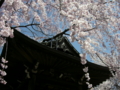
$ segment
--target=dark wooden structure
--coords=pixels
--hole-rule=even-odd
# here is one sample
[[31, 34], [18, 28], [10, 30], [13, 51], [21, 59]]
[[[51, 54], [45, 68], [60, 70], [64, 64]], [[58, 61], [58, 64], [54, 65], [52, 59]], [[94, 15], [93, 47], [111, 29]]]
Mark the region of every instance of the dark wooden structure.
[[[55, 39], [57, 40], [44, 40], [44, 42], [40, 43], [39, 43], [35, 41], [15, 30], [14, 33], [15, 37], [13, 38], [9, 38], [7, 39], [8, 43], [9, 44], [4, 46], [3, 51], [1, 57], [4, 57], [7, 52], [7, 60], [9, 61], [8, 65], [8, 69], [6, 70], [7, 74], [6, 78], [4, 79], [8, 81], [7, 85], [4, 85], [0, 84], [0, 90], [86, 90], [85, 80], [84, 76], [84, 72], [82, 71], [83, 67], [80, 63], [80, 59], [79, 54], [74, 48], [66, 37], [58, 38]], [[110, 77], [110, 73], [108, 69], [108, 68], [89, 62], [88, 63], [90, 76], [91, 78], [90, 83], [91, 83], [95, 86], [101, 83]], [[37, 70], [35, 67], [36, 63], [39, 64]]]

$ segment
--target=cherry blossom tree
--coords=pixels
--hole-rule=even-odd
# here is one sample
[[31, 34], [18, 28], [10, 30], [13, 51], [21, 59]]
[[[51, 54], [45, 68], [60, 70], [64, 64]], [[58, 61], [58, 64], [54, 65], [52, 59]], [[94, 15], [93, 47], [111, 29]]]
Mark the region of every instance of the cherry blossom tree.
[[[59, 33], [67, 29], [70, 33], [69, 38], [70, 36], [71, 42], [77, 41], [82, 49], [82, 54], [80, 54], [81, 60], [81, 62], [84, 66], [87, 62], [86, 61], [86, 55], [90, 55], [90, 56], [94, 61], [99, 62], [97, 61], [102, 61], [103, 64], [109, 68], [113, 77], [104, 83], [99, 86], [104, 88], [106, 84], [110, 86], [105, 89], [106, 90], [119, 90], [120, 86], [120, 77], [119, 79], [120, 71], [120, 55], [119, 57], [120, 51], [120, 46], [119, 48], [120, 42], [120, 11], [120, 0], [5, 0], [0, 9], [0, 46], [3, 46], [5, 42], [6, 44], [6, 38], [4, 37], [9, 37], [14, 38], [14, 29], [20, 30], [22, 32], [23, 27], [24, 28], [31, 33], [32, 37], [36, 40], [40, 40], [41, 38], [45, 38], [50, 37]], [[86, 73], [85, 75], [88, 81], [86, 83], [91, 90], [101, 90], [101, 89], [92, 88], [92, 84], [89, 83], [90, 78], [89, 75], [89, 67], [86, 67], [82, 70]]]

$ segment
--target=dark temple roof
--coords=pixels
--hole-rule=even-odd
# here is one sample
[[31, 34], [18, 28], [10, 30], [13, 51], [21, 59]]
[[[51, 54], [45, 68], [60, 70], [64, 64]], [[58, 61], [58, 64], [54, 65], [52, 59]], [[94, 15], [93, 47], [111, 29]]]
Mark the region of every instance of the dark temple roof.
[[[46, 84], [46, 82], [48, 83], [49, 82], [56, 85], [54, 86], [58, 88], [58, 84], [61, 85], [60, 88], [64, 88], [62, 86], [67, 87], [65, 88], [69, 87], [74, 89], [68, 89], [71, 90], [77, 90], [76, 86], [81, 86], [82, 84], [80, 83], [84, 83], [84, 75], [83, 70], [82, 72], [83, 67], [80, 63], [80, 59], [79, 54], [74, 48], [65, 36], [60, 39], [56, 40], [51, 41], [47, 41], [40, 43], [35, 41], [24, 35], [16, 30], [14, 32], [14, 38], [9, 38], [7, 39], [8, 43], [8, 47], [7, 45], [4, 46], [3, 51], [1, 57], [4, 57], [6, 52], [6, 46], [7, 48], [7, 60], [9, 61], [8, 66], [7, 72], [8, 74], [5, 79], [8, 81], [8, 85], [10, 88], [10, 86], [15, 88], [19, 85], [19, 81], [23, 81], [26, 75], [25, 70], [27, 65], [29, 71], [32, 73], [31, 69], [32, 70], [37, 62], [39, 62], [39, 66], [37, 72], [37, 74], [35, 74], [37, 78], [36, 83], [37, 81], [36, 87], [38, 87], [43, 84], [49, 85], [51, 84]], [[110, 73], [107, 67], [100, 66], [90, 62], [88, 62], [90, 76], [91, 78], [90, 83], [94, 84], [93, 85], [93, 86], [97, 85], [101, 83], [110, 77]], [[62, 78], [59, 78], [60, 75], [63, 75]], [[13, 90], [9, 88], [4, 90]], [[62, 89], [65, 90], [69, 90], [67, 89]], [[79, 90], [81, 90], [81, 89], [77, 89]], [[68, 79], [65, 78], [67, 77]], [[59, 89], [54, 89], [57, 90]], [[70, 81], [71, 79], [71, 83]], [[78, 83], [79, 81], [79, 85]]]

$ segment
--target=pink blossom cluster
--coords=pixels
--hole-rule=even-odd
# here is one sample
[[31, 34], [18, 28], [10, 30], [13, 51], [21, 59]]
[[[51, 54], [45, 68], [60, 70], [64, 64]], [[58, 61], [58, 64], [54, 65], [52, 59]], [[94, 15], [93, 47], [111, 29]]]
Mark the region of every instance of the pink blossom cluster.
[[85, 66], [87, 62], [86, 59], [86, 54], [84, 53], [85, 54], [80, 54], [80, 60], [82, 65], [84, 65], [83, 72], [85, 73], [86, 83], [87, 84], [89, 89], [91, 90], [92, 88], [92, 84], [89, 83], [90, 77], [88, 72], [88, 68], [89, 67]]
[[120, 82], [118, 82], [117, 78], [111, 77], [110, 78], [105, 81], [104, 81], [99, 85], [98, 85], [95, 87], [90, 90], [120, 90]]
[[0, 64], [2, 68], [0, 71], [0, 83], [4, 84], [8, 83], [4, 80], [4, 76], [8, 75], [7, 74], [5, 71], [6, 68], [7, 70], [8, 66], [5, 64], [9, 62], [2, 57], [2, 63], [0, 63]]
[[[85, 1], [85, 0], [80, 1], [76, 0], [63, 0], [60, 13], [61, 13], [62, 17], [66, 17], [69, 23], [71, 33], [70, 36], [71, 41], [80, 40], [80, 43], [82, 46], [83, 49], [90, 53], [90, 50], [92, 53], [96, 53], [96, 51], [101, 50], [100, 46], [97, 46], [100, 44], [101, 46], [101, 44], [103, 41], [104, 34], [102, 33], [106, 32], [107, 33], [106, 37], [108, 34], [108, 33], [112, 31], [112, 32], [115, 31], [117, 32], [119, 29], [119, 14], [117, 13], [120, 13], [119, 10], [119, 4], [118, 0], [99, 0], [93, 1], [95, 0], [89, 0]], [[96, 39], [97, 42], [93, 43], [92, 44], [94, 45], [91, 45], [91, 42], [89, 42], [86, 39], [86, 37], [89, 37], [91, 39]], [[95, 50], [95, 47], [93, 46], [96, 46], [100, 49]], [[88, 42], [88, 43], [82, 44], [84, 41], [84, 40]], [[111, 37], [109, 36], [108, 36], [107, 39]]]

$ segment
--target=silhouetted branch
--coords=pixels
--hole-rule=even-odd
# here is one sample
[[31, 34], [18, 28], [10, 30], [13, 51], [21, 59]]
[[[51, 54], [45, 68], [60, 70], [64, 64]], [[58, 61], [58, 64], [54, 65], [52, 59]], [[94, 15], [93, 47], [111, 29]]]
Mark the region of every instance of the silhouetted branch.
[[108, 67], [108, 65], [102, 60], [100, 56], [96, 53], [96, 54], [103, 63]]
[[64, 31], [51, 38], [48, 39], [44, 39], [43, 42], [48, 41], [52, 39], [56, 39], [55, 38], [64, 34], [68, 31], [69, 31], [69, 29], [65, 29]]
[[39, 24], [29, 24], [27, 25], [19, 26], [13, 27], [10, 28], [14, 29], [20, 27], [26, 27], [34, 25], [41, 25]]
[[0, 0], [0, 8], [4, 2], [4, 0]]

